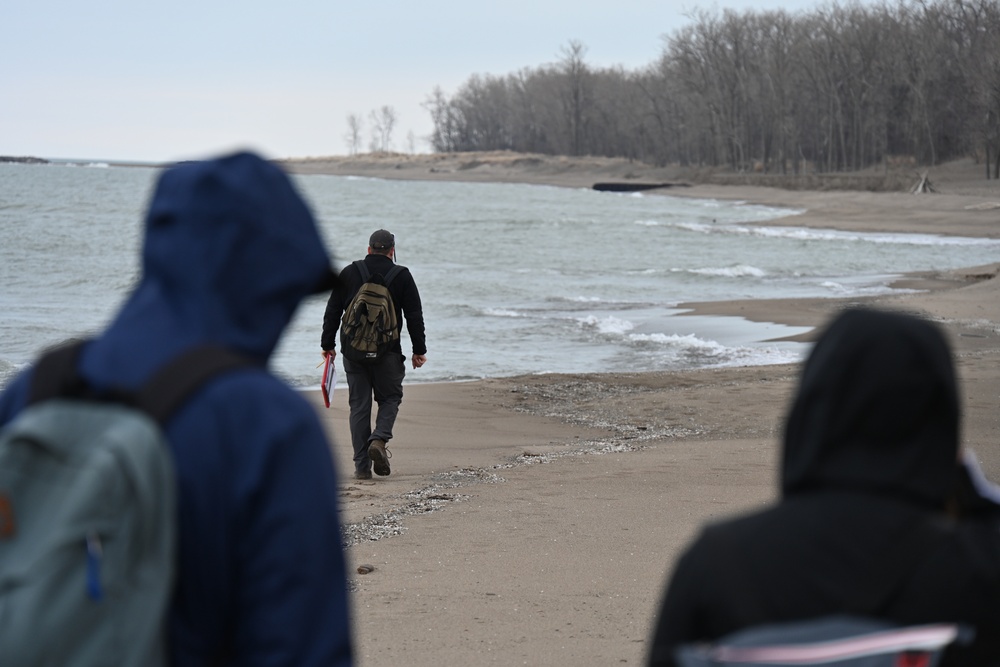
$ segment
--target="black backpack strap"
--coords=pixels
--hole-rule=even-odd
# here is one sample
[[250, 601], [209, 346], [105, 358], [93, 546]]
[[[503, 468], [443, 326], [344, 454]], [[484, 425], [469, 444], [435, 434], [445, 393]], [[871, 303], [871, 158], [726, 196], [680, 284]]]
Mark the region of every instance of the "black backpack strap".
[[[368, 282], [372, 276], [364, 260], [356, 260], [354, 263], [358, 268], [361, 278], [362, 284]], [[405, 268], [399, 265], [394, 265], [389, 272], [384, 275], [382, 284], [386, 287], [388, 287], [392, 280]]]
[[249, 359], [222, 347], [206, 345], [190, 349], [169, 362], [161, 369], [139, 390], [134, 399], [134, 405], [148, 414], [162, 426], [194, 391], [211, 378], [227, 371], [242, 368], [260, 366]]
[[368, 282], [371, 277], [371, 273], [363, 260], [357, 260], [353, 263], [356, 265], [361, 276], [361, 280], [362, 284]]
[[387, 288], [395, 277], [402, 271], [403, 267], [399, 265], [394, 265], [390, 271], [385, 275], [384, 280], [384, 284]]
[[226, 371], [260, 365], [220, 346], [201, 346], [190, 349], [169, 361], [135, 394], [114, 390], [98, 394], [91, 389], [79, 374], [78, 363], [80, 352], [88, 341], [75, 340], [46, 352], [35, 365], [28, 397], [29, 405], [59, 396], [125, 403], [142, 410], [163, 425], [191, 394], [209, 379]]
[[29, 405], [62, 395], [83, 395], [86, 391], [86, 386], [78, 372], [77, 367], [80, 352], [87, 341], [74, 340], [46, 352], [36, 364], [32, 374], [27, 403]]

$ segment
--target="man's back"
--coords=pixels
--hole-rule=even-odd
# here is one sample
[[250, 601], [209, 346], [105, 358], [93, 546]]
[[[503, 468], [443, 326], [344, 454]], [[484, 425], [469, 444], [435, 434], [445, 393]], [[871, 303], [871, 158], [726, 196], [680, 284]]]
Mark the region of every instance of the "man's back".
[[914, 533], [934, 519], [930, 514], [894, 500], [852, 493], [814, 493], [781, 504], [766, 511], [708, 526], [678, 562], [657, 624], [653, 664], [672, 664], [665, 655], [679, 644], [719, 638], [746, 627], [846, 613], [882, 618], [905, 624], [961, 621], [974, 622], [980, 630], [972, 648], [957, 646], [948, 650], [946, 664], [991, 664], [984, 656], [1000, 657], [1000, 533], [993, 521], [940, 522], [923, 535]]
[[[414, 354], [426, 354], [425, 332], [421, 299], [415, 280], [407, 267], [400, 265], [401, 270], [388, 287], [397, 313], [397, 325], [401, 329], [405, 320], [406, 330], [410, 338]], [[321, 345], [324, 350], [334, 350], [338, 348], [336, 336], [344, 309], [358, 291], [363, 283], [362, 276], [355, 266], [351, 263], [340, 272], [341, 286], [332, 293], [324, 317]], [[373, 253], [365, 256], [364, 261], [371, 275], [387, 275], [396, 264], [387, 256]], [[398, 340], [393, 347], [393, 351], [403, 354], [401, 344]]]

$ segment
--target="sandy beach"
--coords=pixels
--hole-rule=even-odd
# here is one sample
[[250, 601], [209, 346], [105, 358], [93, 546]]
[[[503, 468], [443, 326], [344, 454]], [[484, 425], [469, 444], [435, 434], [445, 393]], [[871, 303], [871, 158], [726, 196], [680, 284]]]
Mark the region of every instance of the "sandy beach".
[[[357, 664], [366, 667], [397, 665], [643, 665], [647, 639], [672, 561], [704, 522], [756, 508], [773, 500], [783, 420], [797, 381], [798, 364], [667, 373], [520, 376], [465, 383], [407, 385], [391, 448], [392, 476], [359, 483], [345, 476], [352, 469], [346, 388], [337, 389], [331, 409], [324, 409], [317, 393], [309, 394], [331, 435], [342, 480], [340, 494], [347, 535]], [[772, 187], [692, 182], [679, 169], [655, 169], [620, 160], [550, 158], [504, 154], [306, 158], [284, 162], [294, 172], [401, 178], [535, 183], [586, 188], [598, 182], [670, 183], [653, 192], [793, 207], [805, 213], [773, 223], [859, 231], [920, 233], [1000, 238], [1000, 181], [985, 181], [980, 166], [961, 162], [927, 170], [937, 193], [787, 190]], [[818, 328], [842, 307], [862, 303], [920, 313], [942, 324], [953, 345], [963, 393], [963, 442], [978, 454], [989, 477], [1000, 482], [1000, 259], [997, 264], [907, 276], [898, 283], [919, 292], [847, 301], [825, 299], [684, 304], [691, 312]], [[431, 339], [427, 363], [434, 364], [435, 349]], [[356, 571], [363, 564], [375, 568], [364, 575]]]

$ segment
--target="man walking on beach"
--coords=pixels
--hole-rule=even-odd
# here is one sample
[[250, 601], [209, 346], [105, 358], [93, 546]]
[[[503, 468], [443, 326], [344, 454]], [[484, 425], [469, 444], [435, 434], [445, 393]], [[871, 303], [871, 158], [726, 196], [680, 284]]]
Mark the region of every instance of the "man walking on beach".
[[[341, 285], [331, 293], [324, 317], [321, 345], [325, 355], [336, 357], [336, 336], [344, 311], [364, 284], [370, 281], [386, 285], [395, 310], [395, 335], [386, 354], [374, 362], [355, 361], [344, 355], [344, 367], [348, 382], [351, 432], [356, 479], [372, 479], [372, 470], [382, 477], [390, 474], [388, 443], [403, 395], [402, 384], [405, 373], [405, 360], [398, 334], [404, 317], [412, 346], [412, 368], [420, 368], [426, 361], [425, 333], [420, 296], [414, 280], [407, 268], [395, 264], [395, 243], [393, 234], [381, 229], [371, 235], [366, 257], [344, 268], [340, 275]], [[373, 431], [371, 421], [373, 395], [378, 407]]]

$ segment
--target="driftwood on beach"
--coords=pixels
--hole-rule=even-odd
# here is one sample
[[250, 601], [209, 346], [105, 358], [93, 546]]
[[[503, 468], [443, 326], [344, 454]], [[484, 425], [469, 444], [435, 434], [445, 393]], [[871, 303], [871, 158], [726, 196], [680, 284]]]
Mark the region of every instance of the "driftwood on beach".
[[910, 193], [913, 194], [932, 193], [937, 191], [932, 186], [928, 177], [928, 173], [925, 171], [921, 176], [919, 181], [911, 188]]
[[598, 191], [615, 192], [633, 192], [650, 190], [655, 189], [683, 186], [687, 184], [663, 182], [665, 183], [640, 183], [618, 182], [597, 182], [591, 188]]

